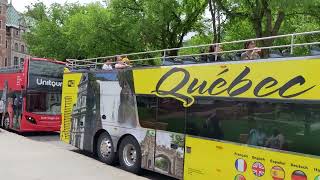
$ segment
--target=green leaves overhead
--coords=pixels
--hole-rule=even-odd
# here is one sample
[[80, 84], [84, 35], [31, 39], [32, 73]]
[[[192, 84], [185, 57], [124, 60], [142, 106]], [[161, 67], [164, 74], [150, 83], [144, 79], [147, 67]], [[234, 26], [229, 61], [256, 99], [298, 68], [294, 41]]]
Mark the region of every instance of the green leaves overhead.
[[37, 3], [30, 6], [26, 15], [34, 19], [35, 25], [25, 37], [29, 45], [31, 53], [38, 56], [57, 58], [61, 60], [69, 58], [85, 58], [120, 54], [147, 50], [152, 49], [178, 47], [182, 46], [183, 39], [188, 33], [196, 30], [202, 27], [200, 22], [207, 4], [205, 0], [165, 0], [160, 2], [156, 0], [113, 0], [107, 7], [99, 3], [92, 3], [87, 5], [67, 4], [64, 5], [54, 4], [48, 8], [42, 3]]
[[[290, 33], [315, 30], [319, 30], [320, 24], [320, 0], [205, 0], [113, 0], [106, 3], [92, 3], [84, 5], [74, 4], [53, 4], [48, 8], [41, 2], [30, 5], [25, 15], [32, 21], [32, 27], [24, 36], [28, 44], [31, 54], [35, 56], [55, 58], [62, 60], [69, 58], [74, 58], [78, 59], [160, 49], [179, 47], [190, 44], [194, 45], [212, 42], [215, 37], [222, 41], [229, 41], [257, 37], [262, 37]], [[191, 32], [197, 36], [184, 43], [186, 37]], [[277, 42], [270, 41], [260, 42], [264, 47]], [[209, 1], [214, 8], [208, 8]], [[173, 55], [179, 52], [169, 52]], [[211, 13], [204, 13], [209, 9]], [[207, 17], [211, 15], [216, 17]]]

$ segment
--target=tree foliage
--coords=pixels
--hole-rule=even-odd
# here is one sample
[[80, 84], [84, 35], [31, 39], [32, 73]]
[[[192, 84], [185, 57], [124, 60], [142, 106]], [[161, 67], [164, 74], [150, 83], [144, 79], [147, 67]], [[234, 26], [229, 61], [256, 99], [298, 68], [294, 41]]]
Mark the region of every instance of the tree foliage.
[[[26, 14], [32, 21], [32, 27], [25, 37], [32, 55], [43, 57], [56, 58], [62, 60], [69, 58], [74, 58], [78, 59], [160, 49], [174, 48], [186, 45], [206, 44], [211, 42], [230, 41], [258, 37], [264, 37], [297, 32], [318, 30], [320, 26], [320, 0], [310, 0], [306, 1], [296, 0], [161, 0], [112, 0], [105, 3], [92, 3], [84, 5], [74, 4], [53, 4], [48, 8], [41, 2], [30, 5]], [[267, 39], [260, 44], [266, 47], [280, 42]], [[191, 32], [197, 35], [185, 43], [185, 38]], [[212, 16], [207, 20], [206, 9]], [[174, 51], [169, 55], [174, 55], [179, 52]], [[288, 38], [282, 41], [289, 41]]]
[[69, 58], [85, 58], [127, 53], [162, 48], [170, 48], [182, 46], [183, 40], [188, 33], [203, 28], [201, 20], [206, 6], [206, 0], [164, 0], [160, 4], [158, 0], [113, 0], [108, 6], [98, 3], [92, 3], [87, 5], [67, 4], [64, 5], [54, 4], [47, 8], [42, 2], [35, 3], [29, 6], [26, 15], [33, 19], [33, 26], [25, 36], [27, 42], [31, 53], [36, 56], [56, 58], [63, 60]]

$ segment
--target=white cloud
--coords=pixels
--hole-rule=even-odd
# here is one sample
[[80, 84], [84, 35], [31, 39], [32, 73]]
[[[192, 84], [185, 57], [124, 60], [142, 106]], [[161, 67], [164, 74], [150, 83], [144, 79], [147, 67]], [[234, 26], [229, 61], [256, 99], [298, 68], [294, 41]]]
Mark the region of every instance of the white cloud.
[[[24, 8], [32, 3], [34, 3], [38, 1], [38, 0], [12, 0], [12, 3], [15, 8], [20, 12], [25, 12], [26, 10], [26, 8]], [[53, 3], [57, 3], [64, 4], [66, 2], [73, 3], [78, 2], [83, 4], [86, 3], [101, 1], [100, 2], [103, 0], [39, 0], [41, 1], [45, 3], [47, 5], [49, 5]], [[11, 0], [7, 0], [9, 1]]]

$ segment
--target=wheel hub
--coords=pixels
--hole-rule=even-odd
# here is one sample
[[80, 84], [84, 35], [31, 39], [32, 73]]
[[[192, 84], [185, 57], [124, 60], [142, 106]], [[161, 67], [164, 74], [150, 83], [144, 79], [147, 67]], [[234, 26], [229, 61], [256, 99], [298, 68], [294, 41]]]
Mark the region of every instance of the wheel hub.
[[123, 159], [126, 165], [128, 166], [132, 166], [136, 163], [137, 153], [137, 152], [135, 148], [132, 144], [128, 144], [124, 147], [123, 154]]
[[110, 140], [106, 138], [104, 138], [101, 143], [100, 148], [100, 150], [101, 154], [104, 158], [109, 157], [112, 152], [112, 144]]

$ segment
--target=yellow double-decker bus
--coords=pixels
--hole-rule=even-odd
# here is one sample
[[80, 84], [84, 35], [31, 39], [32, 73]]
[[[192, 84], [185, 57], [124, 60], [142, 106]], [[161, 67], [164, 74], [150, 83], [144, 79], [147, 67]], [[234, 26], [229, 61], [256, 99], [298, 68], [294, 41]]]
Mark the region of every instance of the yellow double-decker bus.
[[[320, 146], [318, 142], [320, 135], [320, 58], [314, 46], [320, 43], [315, 40], [306, 43], [278, 45], [271, 47], [260, 47], [262, 51], [269, 52], [269, 58], [271, 49], [288, 48], [291, 55], [255, 60], [197, 63], [202, 60], [190, 61], [191, 57], [217, 56], [226, 53], [243, 52], [249, 49], [243, 49], [187, 55], [165, 56], [170, 51], [182, 51], [189, 48], [202, 48], [209, 45], [122, 55], [135, 58], [131, 63], [136, 64], [142, 61], [158, 60], [157, 56], [146, 56], [146, 54], [159, 54], [164, 57], [159, 60], [173, 62], [174, 65], [137, 67], [123, 69], [103, 70], [99, 68], [108, 57], [82, 60], [68, 60], [69, 68], [65, 70], [63, 85], [62, 120], [61, 139], [83, 150], [95, 153], [102, 162], [113, 164], [118, 160], [125, 170], [138, 174], [142, 168], [180, 179], [193, 180], [231, 179], [238, 180], [291, 180], [320, 179]], [[294, 57], [294, 50], [302, 46], [306, 49], [310, 47], [308, 56]], [[320, 32], [305, 33], [285, 35], [271, 38], [282, 38], [312, 35]], [[248, 40], [234, 42], [242, 43]]]

